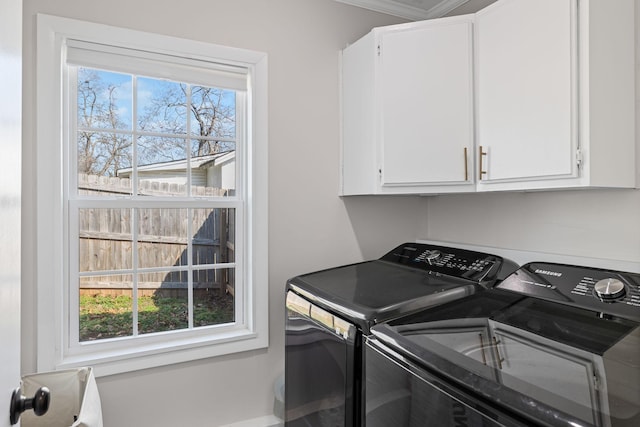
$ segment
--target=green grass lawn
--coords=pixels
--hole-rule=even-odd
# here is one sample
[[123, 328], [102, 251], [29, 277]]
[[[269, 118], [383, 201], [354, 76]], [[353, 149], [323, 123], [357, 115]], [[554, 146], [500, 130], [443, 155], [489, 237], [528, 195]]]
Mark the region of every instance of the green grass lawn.
[[[80, 341], [88, 341], [109, 338], [128, 336], [132, 335], [132, 298], [128, 296], [98, 295], [92, 296], [84, 295], [80, 297]], [[186, 298], [169, 298], [152, 296], [138, 298], [138, 333], [142, 334], [188, 328], [188, 310]], [[206, 326], [232, 322], [234, 318], [233, 305], [233, 297], [229, 295], [220, 296], [216, 292], [204, 298], [199, 298], [194, 301], [194, 326]]]

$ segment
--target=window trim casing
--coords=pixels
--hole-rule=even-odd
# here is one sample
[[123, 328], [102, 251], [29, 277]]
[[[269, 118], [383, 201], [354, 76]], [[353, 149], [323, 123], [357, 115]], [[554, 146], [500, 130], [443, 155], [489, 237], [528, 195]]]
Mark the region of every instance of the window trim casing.
[[[42, 14], [37, 14], [36, 89], [37, 93], [35, 151], [36, 175], [36, 279], [37, 371], [43, 371], [90, 365], [94, 367], [97, 376], [107, 375], [268, 347], [268, 228], [267, 68], [267, 57], [265, 53], [235, 48]], [[64, 169], [64, 118], [62, 89], [65, 61], [63, 50], [67, 38], [127, 47], [188, 58], [234, 64], [247, 68], [249, 73], [247, 124], [247, 145], [244, 160], [247, 173], [245, 182], [244, 245], [246, 249], [244, 267], [246, 310], [245, 329], [217, 335], [213, 338], [200, 337], [175, 340], [175, 345], [170, 346], [153, 343], [133, 351], [109, 351], [98, 353], [91, 357], [77, 357], [66, 354], [64, 325], [65, 287], [65, 236]]]

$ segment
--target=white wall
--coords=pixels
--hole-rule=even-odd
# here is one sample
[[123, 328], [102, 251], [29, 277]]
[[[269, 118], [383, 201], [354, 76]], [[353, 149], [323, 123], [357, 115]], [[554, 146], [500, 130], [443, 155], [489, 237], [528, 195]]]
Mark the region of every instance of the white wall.
[[480, 194], [457, 196], [439, 196], [429, 200], [427, 212], [428, 224], [428, 239], [441, 240], [530, 251], [640, 262], [640, 190], [587, 190], [526, 193]]
[[34, 130], [35, 126], [35, 13], [44, 13], [267, 52], [269, 56], [269, 236], [270, 295], [270, 349], [98, 378], [106, 426], [215, 426], [271, 413], [273, 406], [272, 382], [284, 370], [284, 287], [286, 279], [301, 273], [340, 264], [379, 257], [394, 245], [426, 235], [425, 199], [414, 197], [341, 199], [337, 197], [339, 172], [338, 51], [376, 26], [398, 23], [399, 19], [367, 11], [330, 0], [109, 0], [24, 0], [24, 169], [22, 373], [35, 371], [35, 278], [30, 263], [36, 248], [34, 210], [48, 208], [35, 206]]
[[[523, 250], [548, 252], [560, 254], [640, 262], [640, 190], [580, 190], [568, 191], [440, 196], [429, 199], [427, 211], [429, 239], [450, 241]], [[640, 36], [637, 29], [640, 18], [640, 5], [636, 2], [636, 152], [637, 164], [640, 165], [640, 140], [637, 133], [640, 128], [640, 74], [638, 64], [640, 56]], [[636, 182], [640, 183], [640, 166]]]

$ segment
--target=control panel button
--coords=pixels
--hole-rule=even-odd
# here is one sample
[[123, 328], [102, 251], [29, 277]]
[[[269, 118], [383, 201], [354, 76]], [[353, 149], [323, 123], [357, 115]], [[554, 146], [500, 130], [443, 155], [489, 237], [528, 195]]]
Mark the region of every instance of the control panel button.
[[419, 269], [431, 274], [437, 274], [485, 283], [494, 282], [503, 260], [498, 256], [455, 248], [428, 245], [417, 243], [406, 243], [401, 245], [384, 255], [381, 260], [409, 266], [413, 268]]
[[436, 250], [427, 250], [426, 252], [425, 250], [424, 256], [427, 261], [432, 261], [436, 260], [441, 257], [442, 253], [440, 251]]
[[611, 316], [624, 318], [640, 322], [640, 274], [636, 273], [554, 263], [533, 262], [525, 264], [498, 284], [497, 288], [520, 293], [525, 295], [578, 307]]
[[624, 296], [626, 292], [625, 288], [624, 283], [617, 279], [611, 278], [608, 278], [597, 281], [594, 286], [594, 291], [595, 295], [604, 300], [610, 300], [619, 298]]

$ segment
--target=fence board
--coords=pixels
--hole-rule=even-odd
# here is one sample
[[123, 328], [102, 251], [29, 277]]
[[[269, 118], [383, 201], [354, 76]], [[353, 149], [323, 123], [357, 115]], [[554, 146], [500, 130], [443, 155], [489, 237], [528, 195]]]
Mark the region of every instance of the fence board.
[[[79, 261], [80, 272], [119, 271], [133, 268], [133, 223], [130, 209], [102, 209], [93, 208], [79, 210], [79, 228], [80, 248]], [[189, 233], [187, 209], [151, 208], [139, 208], [138, 213], [138, 267], [167, 267], [188, 265], [187, 246]], [[193, 209], [191, 223], [193, 265], [200, 265], [233, 260], [228, 233], [228, 209]], [[80, 174], [78, 178], [78, 194], [91, 195], [114, 195], [131, 194], [131, 180], [127, 178], [108, 177]], [[157, 272], [139, 274], [139, 288], [146, 293], [148, 289], [163, 289], [181, 292], [186, 290], [187, 272]], [[108, 292], [125, 292], [131, 289], [131, 274], [114, 274], [107, 277], [86, 277], [81, 280], [81, 292], [95, 293], [97, 289], [112, 289]], [[226, 289], [232, 286], [233, 269], [214, 270], [209, 269], [193, 271], [194, 290], [205, 289]], [[182, 184], [153, 182], [141, 180], [139, 186], [140, 194], [164, 196], [186, 195], [186, 186]], [[205, 197], [218, 197], [227, 195], [227, 190], [212, 187], [192, 186], [192, 194]]]

